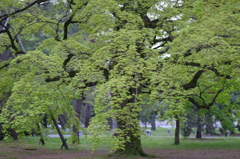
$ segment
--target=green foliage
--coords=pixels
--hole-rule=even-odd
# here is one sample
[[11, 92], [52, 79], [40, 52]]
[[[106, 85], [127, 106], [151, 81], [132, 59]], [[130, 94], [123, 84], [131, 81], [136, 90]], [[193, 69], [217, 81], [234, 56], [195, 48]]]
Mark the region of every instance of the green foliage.
[[[140, 130], [138, 122], [138, 118], [144, 102], [144, 91], [148, 92], [152, 103], [156, 100], [163, 103], [160, 109], [164, 109], [166, 118], [174, 119], [178, 114], [183, 114], [187, 111], [186, 104], [189, 100], [198, 107], [210, 109], [215, 102], [232, 107], [229, 102], [230, 92], [236, 92], [239, 88], [239, 36], [240, 31], [239, 22], [239, 4], [236, 0], [218, 1], [185, 0], [172, 3], [168, 1], [150, 1], [138, 0], [134, 1], [120, 0], [95, 0], [89, 1], [75, 0], [73, 4], [68, 1], [59, 1], [55, 4], [42, 5], [37, 4], [19, 12], [19, 9], [27, 5], [28, 0], [18, 1], [5, 1], [1, 8], [6, 10], [7, 14], [2, 13], [1, 20], [5, 20], [4, 17], [9, 18], [9, 33], [0, 34], [1, 41], [0, 46], [2, 51], [6, 46], [11, 47], [14, 54], [14, 58], [1, 64], [0, 75], [0, 100], [4, 99], [6, 104], [2, 107], [1, 121], [4, 125], [5, 130], [11, 127], [21, 133], [34, 130], [41, 121], [44, 114], [53, 114], [55, 118], [60, 114], [66, 113], [69, 119], [70, 125], [79, 125], [73, 108], [70, 104], [71, 100], [78, 99], [83, 91], [89, 87], [96, 86], [94, 104], [96, 116], [91, 120], [91, 125], [89, 129], [96, 144], [100, 142], [99, 134], [104, 135], [108, 132], [107, 119], [111, 118], [116, 119], [119, 125], [116, 133], [120, 134], [117, 139], [113, 137], [114, 149], [124, 149], [128, 143], [134, 142], [133, 138], [139, 141]], [[21, 37], [24, 45], [28, 45], [25, 54], [19, 54], [20, 48], [16, 39], [17, 35]], [[240, 108], [235, 107], [236, 112]]]

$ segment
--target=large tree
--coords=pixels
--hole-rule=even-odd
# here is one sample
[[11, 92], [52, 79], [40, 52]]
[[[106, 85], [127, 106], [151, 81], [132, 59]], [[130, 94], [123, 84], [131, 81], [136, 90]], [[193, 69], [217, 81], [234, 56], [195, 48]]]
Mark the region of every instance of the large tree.
[[[190, 92], [194, 89], [202, 76], [203, 86], [208, 87], [209, 83], [213, 83], [216, 89], [210, 102], [215, 101], [215, 97], [222, 88], [230, 87], [227, 83], [236, 84], [237, 79], [234, 75], [238, 67], [236, 37], [232, 35], [232, 31], [238, 30], [237, 23], [238, 9], [229, 17], [221, 13], [216, 23], [212, 13], [210, 14], [211, 7], [217, 10], [226, 9], [234, 1], [224, 2], [219, 6], [212, 2], [187, 0], [183, 1], [155, 0], [138, 0], [134, 1], [122, 0], [95, 0], [89, 1], [78, 0], [58, 1], [54, 4], [44, 5], [47, 0], [37, 0], [31, 3], [27, 1], [7, 1], [4, 7], [12, 10], [0, 16], [1, 22], [10, 17], [11, 28], [0, 32], [2, 37], [9, 40], [5, 43], [1, 43], [2, 46], [7, 45], [11, 47], [16, 58], [8, 63], [1, 64], [0, 68], [5, 74], [5, 86], [1, 82], [2, 87], [8, 86], [12, 94], [3, 113], [13, 112], [10, 122], [18, 129], [25, 123], [14, 119], [24, 119], [26, 126], [30, 126], [27, 119], [34, 115], [41, 115], [40, 110], [49, 114], [52, 119], [64, 111], [68, 111], [69, 116], [74, 116], [72, 109], [67, 109], [66, 102], [72, 98], [79, 98], [83, 91], [89, 87], [96, 86], [97, 95], [95, 109], [96, 116], [91, 122], [90, 130], [94, 137], [99, 137], [99, 130], [108, 130], [107, 124], [109, 118], [114, 118], [118, 124], [115, 154], [148, 156], [142, 150], [139, 126], [139, 114], [141, 107], [142, 93], [152, 93], [154, 98], [159, 98], [159, 94], [163, 94], [160, 98], [179, 103], [170, 108], [174, 117], [178, 117], [179, 112], [185, 112], [180, 105], [187, 99], [193, 102], [197, 101]], [[40, 45], [26, 52], [16, 45], [16, 35], [27, 37], [33, 33], [44, 35]], [[229, 20], [229, 24], [236, 25], [235, 30], [225, 26], [219, 30], [213, 27], [220, 24], [221, 20]], [[202, 59], [205, 53], [209, 51], [211, 45], [218, 50], [210, 53], [211, 64]], [[229, 58], [231, 62], [225, 61], [228, 54], [222, 57], [217, 55], [222, 53], [222, 45], [227, 46], [224, 51], [233, 53]], [[220, 34], [221, 29], [228, 29], [229, 42], [224, 36], [227, 34]], [[213, 64], [213, 58], [217, 58], [221, 65]], [[210, 27], [215, 30], [211, 34], [205, 31]], [[209, 4], [206, 11], [201, 11], [202, 6]], [[203, 108], [208, 102], [198, 104]], [[172, 56], [166, 59], [165, 52]], [[228, 42], [236, 46], [229, 48]], [[207, 23], [206, 16], [212, 23]], [[32, 38], [25, 38], [24, 43]], [[43, 8], [51, 6], [47, 11]], [[15, 80], [8, 81], [11, 76]], [[205, 37], [209, 37], [205, 44]], [[32, 111], [33, 107], [39, 111]], [[221, 39], [216, 41], [215, 36]], [[167, 46], [168, 42], [174, 42]]]
[[[97, 85], [98, 90], [102, 91], [100, 95], [111, 92], [111, 107], [114, 112], [112, 115], [117, 120], [119, 131], [117, 153], [140, 155], [146, 155], [143, 151], [141, 146], [138, 120], [140, 95], [145, 83], [149, 83], [148, 73], [156, 70], [159, 65], [156, 59], [159, 55], [165, 53], [151, 48], [162, 41], [156, 48], [163, 47], [165, 43], [169, 40], [168, 36], [171, 32], [171, 27], [169, 28], [170, 18], [174, 15], [170, 13], [171, 5], [167, 2], [163, 5], [154, 1], [102, 1], [96, 0], [94, 1], [75, 1], [59, 2], [52, 6], [52, 10], [47, 12], [42, 9], [42, 1], [36, 1], [25, 4], [25, 0], [17, 3], [21, 9], [17, 9], [9, 13], [3, 14], [0, 18], [5, 19], [11, 16], [11, 29], [7, 29], [3, 32], [10, 41], [10, 45], [18, 56], [10, 65], [5, 65], [0, 67], [8, 72], [16, 67], [23, 66], [21, 75], [14, 85], [13, 93], [7, 105], [14, 107], [20, 103], [11, 104], [19, 98], [15, 95], [21, 95], [21, 98], [28, 97], [27, 102], [21, 100], [22, 104], [26, 104], [30, 105], [41, 99], [50, 100], [49, 96], [43, 95], [49, 99], [44, 98], [38, 94], [41, 89], [50, 87], [58, 89], [59, 85], [63, 88], [73, 88], [79, 90], [78, 94], [85, 88]], [[16, 46], [16, 40], [14, 34], [23, 35], [42, 32], [49, 38], [43, 40], [41, 45], [31, 52], [25, 52]], [[164, 17], [148, 15], [153, 14], [165, 13], [158, 6], [165, 9], [170, 14]], [[41, 90], [49, 94], [57, 94], [57, 91], [52, 90]], [[76, 33], [70, 35], [70, 30], [78, 26]], [[105, 114], [100, 111], [96, 112], [98, 118]], [[19, 118], [23, 112], [12, 115]], [[46, 106], [52, 109], [51, 102]], [[6, 106], [5, 113], [11, 109]], [[104, 105], [96, 109], [104, 109]], [[166, 36], [167, 38], [158, 38], [157, 35], [160, 37]], [[15, 124], [23, 124], [16, 121]], [[7, 5], [11, 6], [11, 2]], [[169, 32], [164, 31], [165, 28]], [[26, 89], [30, 87], [30, 91]], [[109, 117], [105, 115], [104, 118]]]

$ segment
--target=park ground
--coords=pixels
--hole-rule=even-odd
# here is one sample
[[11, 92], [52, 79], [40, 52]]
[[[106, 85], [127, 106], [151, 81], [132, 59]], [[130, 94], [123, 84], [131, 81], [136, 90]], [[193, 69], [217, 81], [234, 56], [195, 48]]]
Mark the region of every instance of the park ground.
[[[151, 134], [153, 136], [142, 136], [142, 144], [145, 151], [150, 154], [156, 155], [158, 159], [240, 159], [240, 139], [239, 134], [232, 135], [231, 137], [217, 136], [203, 136], [203, 139], [195, 139], [193, 135], [189, 138], [181, 138], [181, 142], [180, 145], [173, 145], [174, 138], [172, 134], [167, 136], [167, 130], [170, 128], [159, 128]], [[86, 137], [82, 137], [79, 145], [75, 144], [71, 144], [69, 137], [67, 141], [71, 150], [60, 150], [61, 144], [61, 140], [57, 137], [46, 137], [46, 144], [43, 146], [38, 144], [39, 140], [39, 137], [25, 137], [18, 141], [0, 141], [0, 159], [106, 159], [106, 155], [108, 154], [111, 147], [109, 143], [110, 136], [104, 137], [98, 148], [93, 152], [91, 151], [92, 147], [92, 141]], [[127, 158], [134, 159], [145, 159], [147, 158], [130, 156]], [[118, 158], [114, 157], [114, 159], [126, 159], [122, 157]], [[174, 133], [174, 128], [171, 128], [173, 133]]]
[[[88, 150], [67, 150], [69, 151], [63, 150], [49, 150], [41, 148], [42, 149], [32, 150], [28, 150], [20, 148], [13, 147], [9, 148], [9, 147], [5, 148], [1, 144], [0, 157], [2, 159], [96, 159], [101, 159], [105, 158], [104, 155], [109, 153], [106, 151], [95, 151], [92, 155], [92, 152]], [[240, 151], [238, 150], [171, 150], [161, 149], [149, 150], [145, 149], [145, 151], [151, 154], [157, 155], [156, 159], [157, 158], [162, 159], [239, 159], [240, 157]], [[141, 159], [145, 159], [147, 158], [135, 157], [130, 157], [129, 158]]]
[[[181, 144], [177, 146], [172, 144], [171, 143], [173, 139], [172, 137], [163, 137], [159, 138], [149, 137], [145, 137], [143, 141], [144, 148], [145, 152], [151, 154], [156, 155], [158, 159], [240, 159], [240, 152], [239, 148], [240, 143], [240, 139], [235, 137], [231, 138], [224, 138], [204, 139], [200, 140], [192, 139], [182, 139]], [[97, 150], [92, 153], [90, 146], [86, 143], [80, 144], [78, 148], [76, 147], [72, 147], [71, 150], [59, 150], [60, 144], [59, 142], [54, 144], [52, 143], [47, 146], [49, 147], [37, 145], [39, 144], [35, 143], [34, 145], [32, 139], [25, 139], [21, 141], [0, 141], [0, 158], [3, 159], [105, 159], [107, 154], [109, 154], [109, 147], [101, 147]], [[130, 156], [127, 158], [136, 159], [145, 159], [147, 158]], [[162, 143], [156, 146], [156, 138], [160, 143], [162, 139]], [[149, 139], [149, 147], [145, 142]], [[113, 159], [121, 159], [124, 157], [116, 158]], [[38, 141], [35, 138], [34, 141]]]

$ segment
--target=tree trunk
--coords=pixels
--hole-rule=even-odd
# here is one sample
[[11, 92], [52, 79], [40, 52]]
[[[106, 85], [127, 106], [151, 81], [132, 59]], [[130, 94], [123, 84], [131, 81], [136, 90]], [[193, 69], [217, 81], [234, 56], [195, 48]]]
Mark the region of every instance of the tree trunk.
[[14, 140], [18, 140], [18, 134], [14, 129], [10, 128], [9, 131], [10, 132], [12, 137], [13, 137]]
[[147, 127], [147, 122], [144, 123], [145, 127], [146, 129]]
[[151, 130], [156, 130], [156, 122], [155, 124], [156, 117], [156, 113], [157, 112], [153, 111], [151, 113]]
[[108, 118], [107, 121], [108, 119], [108, 123], [111, 131], [112, 130], [113, 130], [117, 128], [117, 124], [115, 120], [113, 118]]
[[197, 121], [197, 125], [196, 138], [197, 138], [201, 139], [202, 137], [202, 120], [201, 116], [198, 115]]
[[[76, 103], [76, 105], [74, 109], [76, 113], [76, 117], [79, 119], [79, 123], [80, 121], [81, 112], [83, 101], [83, 99], [78, 99]], [[73, 132], [74, 132], [76, 136], [76, 140], [71, 141], [74, 143], [78, 142], [76, 143], [80, 144], [80, 142], [79, 129], [80, 128], [76, 127], [76, 125], [73, 125]]]
[[[134, 127], [136, 128], [131, 128], [131, 130], [126, 130], [126, 128], [124, 128], [124, 125], [128, 127], [127, 124], [128, 121], [122, 121], [120, 122], [118, 119], [118, 125], [122, 124], [118, 128], [124, 131], [123, 135], [122, 133], [118, 134], [118, 138], [119, 136], [121, 141], [121, 136], [124, 140], [123, 149], [117, 149], [114, 154], [116, 155], [127, 156], [147, 156], [149, 155], [145, 153], [142, 148], [141, 141], [141, 136], [139, 135], [135, 135], [134, 136], [135, 132], [140, 132], [139, 123]], [[128, 142], [127, 139], [127, 138], [129, 138]]]
[[1, 142], [4, 138], [4, 135], [2, 131], [2, 124], [0, 122], [0, 140]]
[[214, 124], [213, 121], [212, 115], [209, 113], [207, 113], [206, 116], [206, 134], [210, 135], [214, 135], [215, 133], [215, 129], [213, 125]]
[[180, 143], [180, 137], [179, 139], [180, 131], [180, 121], [178, 116], [174, 117], [176, 118], [176, 122], [175, 135], [175, 142], [174, 143], [175, 145], [179, 145]]
[[65, 130], [65, 127], [66, 123], [64, 115], [60, 114], [58, 117], [59, 122], [61, 126], [62, 130]]
[[135, 134], [139, 134], [140, 129], [139, 118], [139, 112], [135, 111], [134, 106], [130, 106], [130, 104], [134, 103], [135, 101], [134, 97], [133, 99], [125, 100], [121, 105], [121, 109], [119, 109], [119, 112], [116, 117], [117, 124], [120, 131], [117, 136], [120, 142], [120, 147], [121, 145], [123, 149], [117, 149], [114, 154], [115, 155], [122, 156], [122, 158], [125, 156], [150, 156], [144, 152], [142, 148], [141, 141], [141, 136]]
[[130, 138], [130, 140], [126, 142], [125, 141], [124, 148], [125, 149], [120, 149], [116, 150], [114, 154], [116, 155], [129, 156], [147, 156], [145, 157], [150, 156], [144, 152], [142, 148], [140, 135], [138, 135], [136, 136], [131, 133], [128, 137]]
[[91, 105], [88, 103], [86, 103], [85, 108], [85, 118], [84, 125], [86, 129], [89, 125], [91, 113]]
[[51, 118], [56, 128], [62, 142], [62, 145], [66, 148], [64, 149], [69, 150], [69, 148], [66, 142], [66, 140], [63, 135], [59, 127], [58, 128], [58, 124], [56, 120], [53, 115], [54, 114], [51, 114]]

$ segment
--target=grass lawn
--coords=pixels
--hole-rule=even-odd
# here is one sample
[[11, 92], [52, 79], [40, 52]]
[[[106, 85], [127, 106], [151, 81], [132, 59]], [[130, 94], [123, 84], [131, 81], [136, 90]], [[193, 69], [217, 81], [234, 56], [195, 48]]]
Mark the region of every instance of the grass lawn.
[[[155, 131], [152, 131], [152, 136], [142, 136], [142, 145], [145, 150], [150, 152], [156, 153], [162, 151], [164, 152], [169, 151], [174, 151], [178, 152], [183, 151], [210, 151], [208, 150], [215, 151], [223, 151], [221, 150], [232, 152], [230, 151], [240, 150], [240, 138], [234, 137], [207, 138], [200, 139], [190, 138], [180, 138], [180, 145], [173, 145], [174, 139], [173, 135], [174, 131], [172, 128], [172, 135], [167, 135], [167, 128], [159, 128]], [[29, 158], [27, 156], [33, 154], [37, 152], [37, 150], [40, 154], [42, 150], [46, 150], [50, 154], [52, 153], [57, 154], [61, 153], [61, 155], [80, 153], [86, 152], [91, 155], [91, 151], [93, 142], [86, 137], [81, 137], [80, 140], [81, 144], [70, 144], [70, 138], [68, 138], [67, 142], [71, 150], [69, 151], [59, 150], [61, 146], [61, 142], [60, 138], [54, 137], [50, 138], [50, 137], [46, 138], [46, 145], [42, 146], [38, 144], [39, 140], [39, 137], [25, 137], [18, 141], [0, 141], [0, 158], [4, 158], [1, 156], [11, 156], [12, 152], [11, 151], [20, 151], [25, 155], [23, 158]], [[102, 137], [103, 139], [96, 151], [97, 152], [105, 153], [105, 155], [109, 151], [111, 147], [110, 142], [110, 136], [108, 137]], [[17, 157], [8, 157], [11, 158], [19, 158]], [[69, 159], [72, 157], [67, 157]]]

